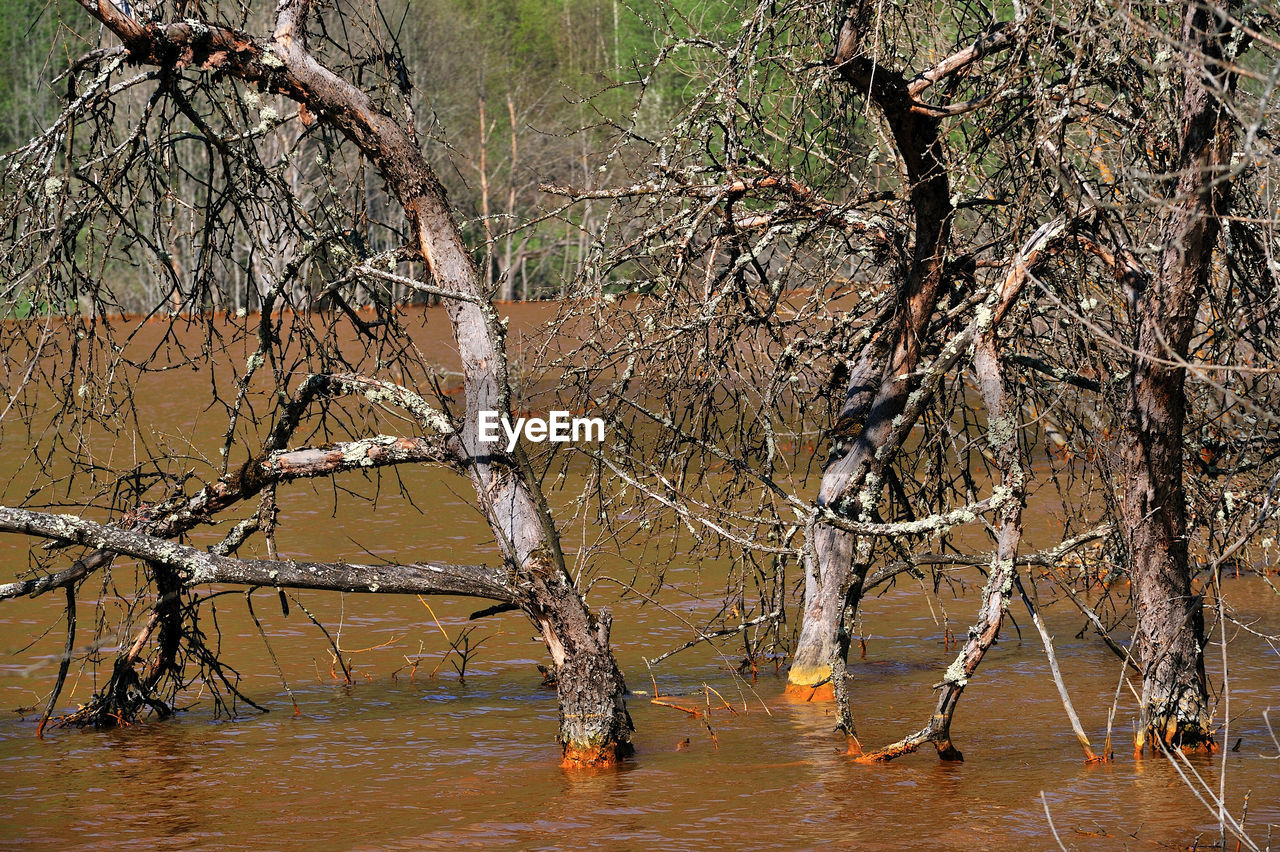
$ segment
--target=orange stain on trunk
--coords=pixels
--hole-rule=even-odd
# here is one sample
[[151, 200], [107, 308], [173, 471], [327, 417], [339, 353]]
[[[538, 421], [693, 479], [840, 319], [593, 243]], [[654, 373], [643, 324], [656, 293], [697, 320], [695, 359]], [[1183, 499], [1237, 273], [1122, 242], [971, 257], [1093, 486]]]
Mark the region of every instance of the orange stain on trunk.
[[805, 702], [825, 702], [834, 700], [834, 691], [831, 683], [828, 681], [815, 686], [790, 683], [786, 685], [784, 695], [790, 699]]
[[565, 745], [563, 752], [562, 767], [566, 769], [603, 769], [616, 767], [620, 761], [620, 757], [617, 747], [613, 745], [580, 747]]

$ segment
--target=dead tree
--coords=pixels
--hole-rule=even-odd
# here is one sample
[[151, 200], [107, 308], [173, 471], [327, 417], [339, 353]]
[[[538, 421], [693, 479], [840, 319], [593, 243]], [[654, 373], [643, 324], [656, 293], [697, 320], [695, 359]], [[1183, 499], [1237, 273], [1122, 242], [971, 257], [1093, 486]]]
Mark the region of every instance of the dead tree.
[[1141, 719], [1134, 747], [1138, 752], [1160, 740], [1166, 747], [1212, 747], [1212, 711], [1204, 664], [1205, 629], [1202, 596], [1193, 590], [1184, 481], [1187, 400], [1184, 388], [1190, 343], [1207, 290], [1221, 218], [1228, 210], [1234, 126], [1222, 101], [1234, 86], [1227, 46], [1232, 29], [1231, 7], [1189, 2], [1183, 8], [1180, 41], [1184, 54], [1182, 124], [1173, 193], [1168, 200], [1163, 245], [1157, 267], [1136, 296], [1137, 339], [1129, 368], [1127, 403], [1123, 420], [1121, 460], [1124, 490], [1121, 506], [1124, 540], [1133, 572], [1136, 622], [1135, 644], [1142, 671]]
[[[224, 154], [242, 140], [219, 135], [190, 104], [189, 74], [200, 86], [244, 85], [262, 96], [280, 95], [298, 106], [297, 120], [330, 129], [347, 141], [377, 170], [405, 212], [407, 245], [389, 259], [420, 263], [426, 276], [404, 277], [367, 262], [353, 264], [324, 294], [340, 300], [344, 280], [394, 281], [445, 300], [463, 370], [464, 405], [458, 413], [430, 405], [415, 391], [370, 376], [315, 373], [290, 397], [282, 386], [275, 422], [261, 450], [192, 497], [179, 493], [160, 506], [137, 506], [131, 518], [109, 526], [19, 509], [3, 509], [3, 528], [94, 549], [60, 574], [6, 587], [6, 596], [73, 585], [120, 553], [149, 564], [166, 597], [198, 583], [227, 582], [267, 586], [478, 595], [516, 606], [536, 624], [552, 657], [560, 704], [560, 738], [566, 764], [611, 764], [629, 752], [632, 727], [623, 698], [625, 686], [609, 646], [609, 614], [590, 612], [566, 570], [554, 521], [526, 454], [479, 441], [477, 418], [482, 410], [511, 411], [511, 393], [503, 330], [448, 204], [443, 187], [421, 153], [412, 125], [387, 113], [384, 103], [331, 70], [309, 47], [310, 0], [284, 0], [277, 7], [271, 36], [256, 36], [219, 19], [143, 20], [123, 4], [83, 0], [81, 6], [121, 42], [94, 52], [72, 68], [71, 81], [86, 68], [103, 68], [92, 89], [73, 102], [48, 138], [58, 140], [86, 106], [99, 109], [111, 92], [102, 85], [122, 63], [153, 68], [140, 81], [157, 81], [145, 113], [171, 98], [207, 144]], [[201, 553], [169, 541], [224, 508], [254, 496], [273, 497], [275, 484], [292, 478], [410, 462], [436, 462], [455, 467], [469, 478], [498, 544], [504, 568], [490, 569], [436, 564], [400, 567], [271, 563]], [[369, 402], [402, 406], [424, 432], [419, 438], [366, 437], [350, 442], [289, 451], [287, 443], [311, 404], [355, 393]], [[268, 303], [262, 312], [262, 346], [247, 373], [276, 358], [280, 342]], [[92, 166], [72, 166], [67, 177], [49, 178], [43, 189], [53, 198], [72, 180], [90, 181]], [[254, 529], [271, 523], [272, 509], [265, 503], [263, 512], [233, 530], [228, 553]], [[346, 309], [363, 335], [378, 332]], [[230, 441], [244, 393], [233, 406]], [[293, 274], [307, 258], [304, 253], [293, 261]], [[48, 147], [34, 142], [29, 151], [48, 152]], [[349, 249], [330, 258], [352, 260]], [[146, 132], [145, 118], [131, 142]], [[279, 116], [273, 108], [266, 127]]]
[[[799, 3], [748, 8], [732, 39], [671, 28], [668, 44], [694, 54], [689, 113], [659, 141], [636, 132], [617, 159], [641, 164], [628, 185], [545, 188], [570, 200], [616, 199], [614, 246], [598, 265], [620, 270], [615, 288], [632, 296], [614, 305], [597, 281], [582, 282], [580, 313], [595, 325], [580, 351], [583, 398], [612, 398], [620, 452], [599, 454], [599, 470], [648, 502], [641, 529], [665, 529], [742, 565], [733, 606], [774, 624], [773, 648], [785, 648], [787, 570], [799, 560], [804, 567], [803, 619], [788, 686], [809, 700], [837, 690], [861, 594], [894, 572], [944, 564], [992, 565], [964, 651], [942, 679], [936, 714], [925, 728], [873, 756], [883, 760], [933, 741], [943, 757], [959, 757], [949, 732], [957, 699], [999, 633], [1022, 563], [1048, 568], [1036, 578], [1066, 589], [1131, 571], [1118, 502], [1135, 492], [1115, 471], [1130, 363], [1190, 356], [1131, 353], [1129, 317], [1158, 329], [1149, 339], [1167, 345], [1149, 304], [1130, 301], [1156, 265], [1150, 245], [1173, 246], [1153, 198], [1189, 199], [1167, 177], [1189, 173], [1164, 157], [1183, 120], [1169, 63], [1201, 63], [1201, 45], [1178, 39], [1164, 7], [1137, 16], [1127, 5], [1014, 4], [1011, 20], [989, 21], [986, 9], [954, 43], [925, 11], [902, 5], [841, 4], [833, 33], [830, 4]], [[1201, 415], [1187, 433], [1221, 433], [1237, 403], [1262, 425], [1268, 397], [1266, 362], [1275, 356], [1263, 330], [1274, 324], [1273, 211], [1256, 206], [1231, 235], [1241, 267], [1224, 281], [1225, 302], [1249, 327], [1237, 334], [1223, 313], [1203, 311], [1192, 319], [1226, 385], [1199, 378]], [[1249, 154], [1194, 173], [1219, 190], [1238, 174], [1265, 200], [1273, 159], [1261, 139], [1276, 78], [1270, 55], [1249, 64], [1256, 91], [1220, 110], [1250, 117], [1255, 144]], [[1199, 481], [1194, 500], [1214, 564], [1215, 502], [1265, 508], [1272, 435], [1214, 443], [1241, 453], [1239, 464], [1210, 474], [1249, 482], [1248, 498]], [[1067, 523], [1062, 547], [1019, 556], [1015, 499], [1033, 456], [1051, 472], [1038, 486], [1058, 489]], [[993, 511], [993, 558], [927, 551], [955, 547], [946, 534]], [[1129, 664], [1121, 635], [1143, 603], [1122, 599], [1106, 623], [1083, 607], [1107, 645]], [[893, 67], [927, 48], [946, 58], [914, 74]], [[991, 475], [997, 494], [978, 500], [977, 465]], [[972, 376], [986, 412], [968, 405], [963, 385]], [[1230, 520], [1246, 540], [1271, 516], [1260, 510], [1252, 527]], [[1087, 760], [1098, 758], [1069, 706]], [[1084, 546], [1090, 549], [1069, 570], [1064, 557]], [[721, 619], [711, 626], [722, 636], [738, 626]], [[821, 469], [819, 499], [806, 495]]]
[[[610, 392], [619, 400], [619, 419], [637, 415], [658, 430], [664, 451], [678, 460], [667, 474], [646, 455], [604, 462], [624, 483], [674, 511], [691, 530], [700, 524], [730, 549], [772, 555], [774, 595], [761, 595], [758, 618], [783, 618], [779, 577], [789, 557], [804, 560], [804, 610], [787, 689], [807, 699], [838, 693], [857, 604], [864, 591], [928, 559], [914, 547], [990, 511], [1002, 518], [997, 561], [1008, 581], [1016, 556], [1018, 519], [1010, 516], [1022, 475], [1012, 456], [992, 498], [977, 499], [966, 471], [973, 462], [968, 448], [945, 469], [951, 413], [965, 405], [958, 377], [975, 341], [991, 335], [1015, 306], [1031, 270], [1075, 246], [1088, 225], [1079, 210], [1040, 225], [1031, 206], [1003, 218], [991, 196], [963, 203], [965, 250], [952, 245], [956, 208], [943, 136], [946, 119], [994, 120], [983, 112], [997, 97], [959, 98], [955, 83], [990, 58], [1008, 75], [1019, 63], [1005, 55], [1023, 47], [1024, 19], [990, 25], [935, 65], [913, 75], [885, 67], [875, 52], [883, 40], [868, 36], [870, 8], [859, 6], [842, 19], [834, 55], [801, 70], [778, 68], [807, 111], [794, 147], [827, 140], [831, 151], [806, 155], [772, 147], [791, 128], [768, 126], [748, 142], [754, 122], [765, 122], [771, 93], [753, 89], [750, 101], [744, 56], [769, 55], [775, 26], [794, 44], [808, 36], [819, 51], [828, 7], [797, 6], [779, 23], [763, 3], [744, 22], [741, 39], [727, 45], [694, 115], [661, 149], [659, 169], [643, 182], [594, 190], [546, 187], [569, 198], [626, 198], [647, 213], [643, 235], [621, 234], [626, 247], [611, 260], [642, 264], [656, 295], [603, 314], [589, 360], [627, 364]], [[944, 701], [946, 724], [928, 734], [946, 756], [960, 756], [945, 736], [959, 689], [997, 634], [1010, 585], [996, 578], [982, 604], [984, 623]], [[840, 110], [864, 106], [881, 120], [889, 163], [883, 174], [869, 174], [861, 123], [843, 123]], [[987, 402], [1005, 453], [1020, 433], [1009, 403], [993, 395]], [[700, 495], [707, 482], [688, 471], [707, 463], [732, 472], [732, 494]], [[831, 442], [816, 504], [800, 496], [820, 442]], [[928, 472], [949, 484], [935, 490], [904, 482], [922, 457], [930, 458]], [[901, 453], [921, 418], [937, 451]], [[979, 383], [989, 390], [1002, 371], [990, 340]], [[725, 141], [706, 162], [682, 140], [719, 137]], [[1003, 260], [989, 259], [1021, 227], [1035, 234]], [[1007, 271], [982, 290], [975, 267], [980, 253], [983, 267]], [[870, 571], [877, 547], [891, 552], [893, 569]], [[832, 423], [815, 442], [813, 424], [829, 412]], [[964, 185], [974, 181], [971, 164], [961, 162]], [[1027, 135], [1034, 137], [1045, 126], [1033, 119]], [[842, 711], [842, 726], [852, 734], [852, 719]], [[606, 327], [624, 339], [610, 346]], [[825, 185], [800, 179], [808, 171]], [[1042, 93], [1029, 84], [1031, 102]]]
[[[832, 62], [839, 74], [858, 93], [867, 96], [886, 119], [903, 169], [913, 217], [913, 245], [903, 281], [893, 296], [895, 309], [885, 329], [874, 335], [855, 360], [838, 423], [833, 454], [825, 469], [817, 502], [821, 510], [865, 521], [872, 520], [883, 486], [883, 470], [893, 453], [886, 442], [914, 387], [910, 377], [919, 362], [924, 334], [938, 302], [952, 226], [951, 189], [940, 133], [942, 119], [918, 102], [904, 73], [880, 64], [864, 43], [872, 10], [869, 4], [857, 4], [843, 20]], [[789, 688], [808, 693], [837, 676], [831, 667], [833, 659], [847, 660], [850, 629], [869, 562], [870, 543], [818, 516], [811, 528], [814, 541], [805, 566], [805, 607], [800, 636], [788, 677]]]

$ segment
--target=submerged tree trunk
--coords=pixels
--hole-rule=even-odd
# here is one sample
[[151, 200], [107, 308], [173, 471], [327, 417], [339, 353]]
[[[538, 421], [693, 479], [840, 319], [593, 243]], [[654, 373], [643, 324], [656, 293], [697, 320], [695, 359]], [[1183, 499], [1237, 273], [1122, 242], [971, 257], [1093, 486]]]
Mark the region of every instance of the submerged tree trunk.
[[1188, 554], [1183, 435], [1186, 418], [1185, 361], [1198, 311], [1206, 289], [1225, 196], [1223, 173], [1230, 160], [1228, 119], [1211, 85], [1224, 92], [1230, 76], [1221, 63], [1226, 23], [1214, 12], [1193, 1], [1184, 8], [1182, 35], [1187, 61], [1179, 176], [1169, 208], [1159, 269], [1137, 302], [1138, 339], [1131, 367], [1125, 424], [1121, 445], [1121, 512], [1132, 574], [1137, 622], [1135, 644], [1143, 675], [1141, 720], [1134, 747], [1140, 752], [1147, 746], [1212, 747], [1211, 716], [1203, 657], [1204, 635], [1203, 599], [1194, 592]]
[[998, 637], [1009, 602], [1015, 578], [1015, 561], [1022, 534], [1021, 517], [1025, 494], [1025, 479], [1018, 442], [1018, 424], [1007, 397], [1000, 354], [994, 331], [989, 327], [979, 330], [975, 341], [974, 370], [988, 414], [988, 443], [1001, 474], [997, 549], [982, 596], [978, 621], [970, 628], [966, 642], [954, 662], [945, 672], [934, 712], [926, 727], [896, 743], [860, 758], [861, 762], [884, 762], [915, 751], [926, 743], [933, 743], [941, 760], [963, 761], [963, 754], [951, 741], [951, 725], [960, 696], [983, 659]]
[[431, 285], [421, 285], [445, 299], [464, 373], [466, 408], [450, 445], [457, 464], [468, 474], [511, 573], [516, 603], [538, 625], [554, 661], [561, 697], [560, 738], [567, 763], [610, 764], [630, 751], [631, 722], [623, 700], [625, 686], [608, 644], [609, 618], [590, 613], [567, 572], [550, 512], [521, 448], [509, 455], [499, 445], [479, 442], [478, 417], [483, 410], [509, 411], [509, 390], [504, 332], [447, 202], [445, 190], [422, 155], [410, 130], [378, 108], [367, 94], [320, 63], [307, 48], [309, 0], [281, 0], [274, 35], [260, 40], [240, 31], [192, 20], [171, 24], [145, 24], [110, 3], [80, 0], [82, 6], [122, 40], [132, 61], [166, 67], [179, 66], [229, 76], [290, 98], [352, 140], [377, 168], [405, 210], [416, 247], [431, 276]]
[[[890, 330], [869, 340], [851, 376], [839, 430], [852, 444], [841, 447], [839, 435], [833, 458], [824, 471], [818, 499], [818, 507], [852, 519], [870, 520], [875, 510], [882, 484], [873, 469], [884, 470], [896, 448], [887, 446], [897, 418], [903, 411], [915, 383], [905, 380], [919, 365], [921, 339], [937, 303], [950, 233], [951, 199], [938, 118], [913, 109], [914, 103], [906, 78], [899, 72], [881, 66], [863, 54], [861, 41], [866, 22], [854, 13], [843, 22], [834, 61], [845, 80], [870, 97], [887, 120], [903, 167], [914, 215], [915, 241]], [[848, 631], [860, 599], [870, 542], [820, 519], [811, 526], [812, 540], [806, 549], [805, 602], [801, 632], [788, 678], [788, 692], [808, 698], [831, 696], [832, 658], [846, 659], [849, 643]]]

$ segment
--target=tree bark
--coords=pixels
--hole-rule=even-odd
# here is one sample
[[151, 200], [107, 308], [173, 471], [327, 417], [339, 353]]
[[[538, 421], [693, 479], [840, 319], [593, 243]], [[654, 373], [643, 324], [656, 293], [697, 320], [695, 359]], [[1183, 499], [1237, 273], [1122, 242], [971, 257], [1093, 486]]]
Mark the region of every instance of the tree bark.
[[[834, 60], [843, 78], [871, 98], [887, 120], [904, 170], [914, 215], [915, 242], [909, 268], [897, 296], [898, 306], [888, 335], [872, 338], [852, 375], [841, 420], [845, 429], [862, 425], [850, 448], [837, 447], [833, 459], [824, 470], [817, 505], [847, 517], [869, 520], [879, 499], [880, 484], [871, 474], [872, 466], [885, 462], [895, 449], [887, 446], [895, 418], [902, 413], [915, 382], [904, 380], [919, 364], [921, 336], [935, 311], [949, 239], [952, 209], [949, 184], [938, 119], [917, 110], [905, 76], [862, 55], [861, 37], [864, 23], [856, 13], [844, 19]], [[859, 603], [870, 542], [818, 520], [805, 561], [805, 605], [800, 636], [788, 678], [788, 691], [808, 698], [831, 696], [831, 662], [834, 653], [846, 659], [849, 643], [848, 629]]]
[[377, 109], [368, 95], [318, 62], [306, 45], [310, 0], [281, 0], [272, 38], [259, 40], [244, 32], [193, 20], [170, 24], [140, 23], [108, 0], [79, 0], [82, 6], [123, 41], [132, 61], [168, 67], [179, 66], [230, 75], [296, 101], [351, 140], [375, 165], [406, 212], [410, 230], [435, 285], [447, 293], [448, 311], [464, 374], [466, 409], [454, 446], [460, 464], [466, 469], [519, 592], [518, 603], [539, 627], [552, 656], [560, 685], [561, 713], [560, 737], [567, 763], [612, 763], [630, 751], [631, 722], [622, 699], [626, 688], [608, 644], [608, 619], [592, 616], [567, 573], [550, 513], [519, 448], [514, 457], [478, 440], [478, 418], [481, 410], [509, 411], [509, 389], [503, 331], [447, 201], [445, 189], [417, 147], [414, 136], [395, 119]]
[[[432, 562], [403, 565], [369, 565], [230, 558], [139, 532], [86, 520], [75, 516], [0, 507], [0, 531], [38, 536], [62, 543], [82, 545], [143, 560], [173, 572], [182, 586], [222, 584], [357, 592], [468, 596], [513, 603], [519, 598], [516, 584], [508, 569]], [[0, 598], [10, 597], [25, 584], [18, 583], [0, 586]]]
[[926, 743], [933, 743], [940, 758], [949, 761], [963, 761], [963, 754], [951, 741], [951, 725], [960, 696], [999, 634], [1009, 602], [1015, 578], [1017, 553], [1022, 534], [1021, 517], [1025, 496], [1025, 478], [1019, 449], [1016, 417], [1009, 404], [1004, 384], [1003, 368], [994, 330], [989, 325], [976, 331], [974, 369], [988, 415], [988, 443], [1001, 474], [1001, 495], [996, 552], [981, 599], [979, 619], [969, 630], [965, 644], [939, 684], [940, 692], [934, 712], [925, 728], [892, 745], [861, 757], [860, 762], [884, 762], [915, 751]]
[[1212, 747], [1211, 716], [1203, 656], [1204, 634], [1203, 600], [1193, 589], [1188, 550], [1183, 439], [1186, 417], [1185, 362], [1198, 311], [1205, 295], [1227, 190], [1218, 177], [1230, 161], [1228, 118], [1214, 90], [1227, 91], [1231, 77], [1222, 63], [1226, 24], [1208, 7], [1189, 1], [1183, 11], [1182, 38], [1185, 57], [1182, 142], [1175, 196], [1170, 200], [1159, 269], [1137, 301], [1137, 345], [1132, 361], [1120, 455], [1121, 513], [1133, 580], [1136, 617], [1135, 647], [1143, 672], [1141, 719], [1134, 747], [1139, 753], [1147, 746]]

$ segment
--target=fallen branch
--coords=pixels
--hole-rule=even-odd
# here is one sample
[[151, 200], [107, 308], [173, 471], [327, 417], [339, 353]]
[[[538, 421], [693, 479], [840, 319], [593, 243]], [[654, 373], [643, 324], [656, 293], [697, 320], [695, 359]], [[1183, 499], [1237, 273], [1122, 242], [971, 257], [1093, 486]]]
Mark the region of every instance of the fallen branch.
[[1075, 734], [1082, 747], [1087, 764], [1106, 762], [1112, 757], [1108, 751], [1101, 756], [1094, 752], [1090, 741], [1071, 702], [1058, 665], [1051, 638], [1037, 610], [1028, 596], [1019, 576], [1015, 573], [1014, 582], [1040, 636], [1044, 647], [1054, 681]]
[[[211, 520], [214, 514], [259, 493], [268, 486], [297, 479], [330, 476], [342, 472], [409, 463], [452, 463], [452, 455], [441, 439], [420, 437], [407, 438], [380, 435], [351, 442], [341, 442], [326, 446], [268, 453], [264, 458], [249, 461], [237, 471], [202, 488], [193, 495], [154, 508], [144, 507], [133, 527], [113, 526], [117, 531], [161, 538], [172, 538]], [[75, 561], [68, 569], [46, 576], [0, 585], [0, 600], [23, 596], [38, 596], [55, 588], [70, 586], [108, 564], [111, 554], [106, 550], [100, 550]], [[60, 536], [46, 536], [58, 540]]]
[[516, 591], [506, 568], [429, 562], [400, 565], [369, 565], [278, 560], [239, 559], [218, 555], [146, 534], [85, 520], [74, 516], [0, 507], [0, 532], [21, 533], [94, 548], [144, 560], [174, 569], [184, 586], [214, 583], [285, 588], [298, 588], [352, 592], [471, 596], [506, 602], [516, 601]]
[[690, 715], [693, 718], [701, 718], [703, 713], [700, 709], [687, 707], [659, 698], [652, 698], [650, 702], [651, 704], [679, 710]]

